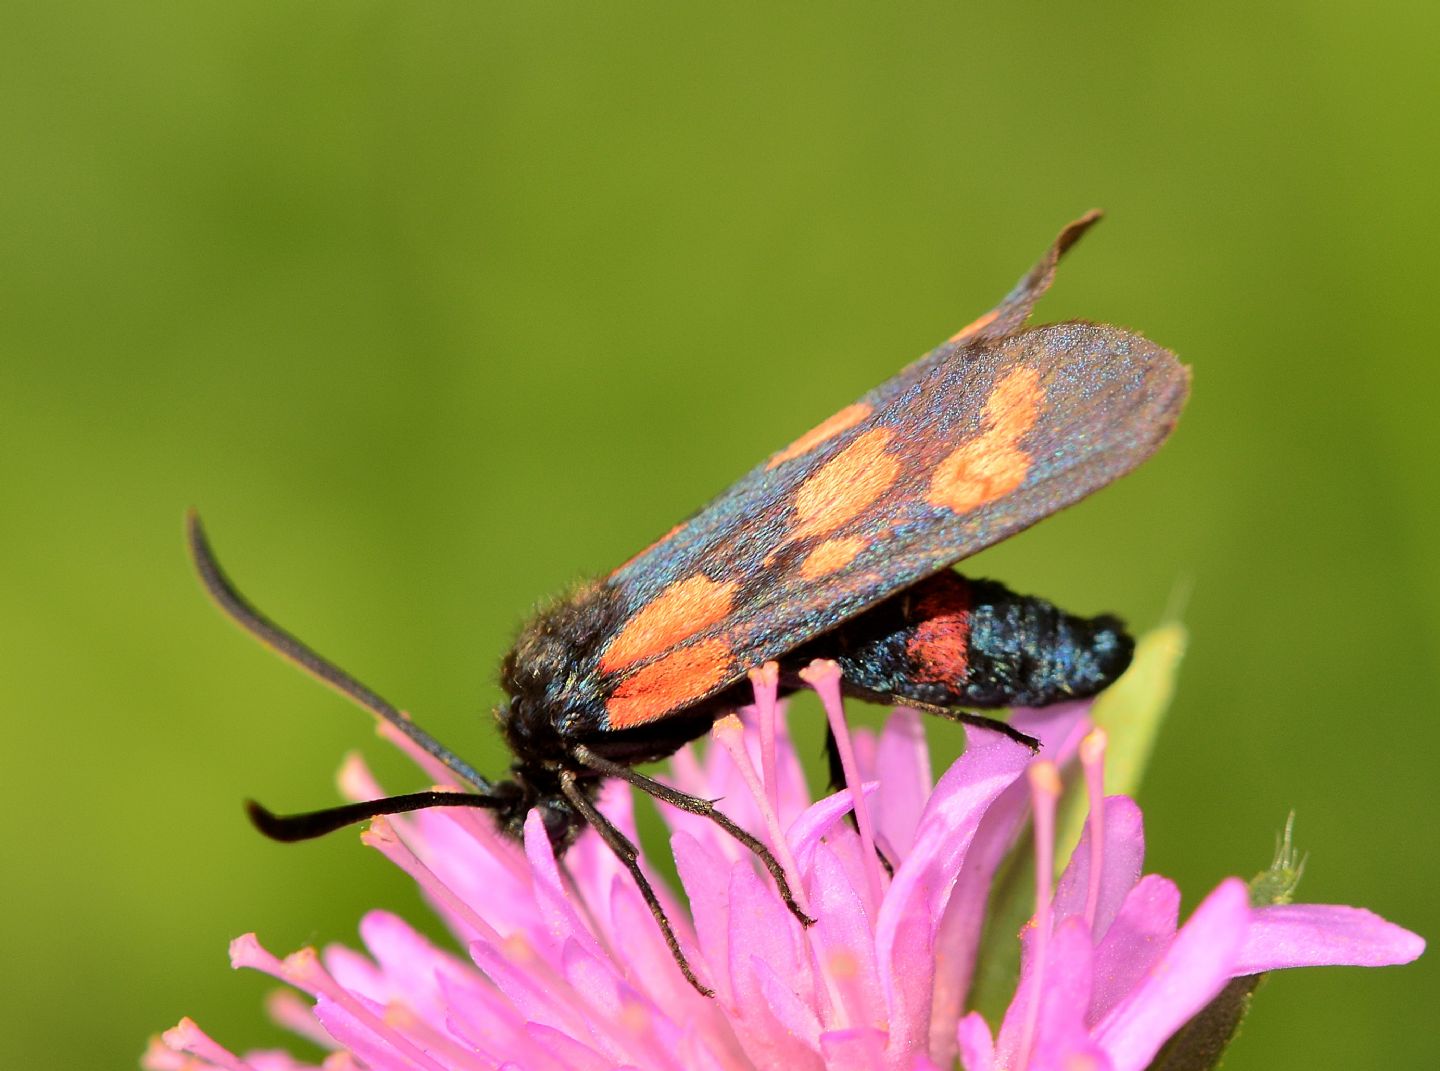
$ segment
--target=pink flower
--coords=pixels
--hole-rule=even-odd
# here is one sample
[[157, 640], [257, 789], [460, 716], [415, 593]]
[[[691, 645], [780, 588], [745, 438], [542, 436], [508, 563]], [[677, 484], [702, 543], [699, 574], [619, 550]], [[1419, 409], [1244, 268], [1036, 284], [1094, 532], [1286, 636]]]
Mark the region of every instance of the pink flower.
[[[455, 934], [462, 952], [434, 946], [395, 915], [374, 910], [360, 924], [365, 954], [339, 946], [276, 958], [250, 934], [232, 943], [232, 963], [272, 974], [310, 999], [283, 992], [270, 1005], [275, 1019], [330, 1051], [324, 1068], [382, 1071], [607, 1071], [620, 1068], [683, 1071], [946, 1068], [959, 1059], [968, 1071], [1145, 1067], [1160, 1046], [1235, 977], [1294, 965], [1407, 963], [1423, 950], [1421, 938], [1357, 908], [1292, 905], [1253, 908], [1244, 883], [1227, 879], [1178, 927], [1178, 889], [1162, 876], [1141, 876], [1143, 837], [1139, 808], [1126, 796], [1100, 797], [1103, 738], [1090, 732], [1088, 703], [1015, 713], [1013, 724], [1042, 740], [1044, 761], [1002, 734], [971, 728], [966, 753], [934, 783], [920, 715], [897, 709], [881, 734], [855, 733], [849, 764], [863, 781], [859, 808], [848, 790], [813, 802], [785, 732], [783, 711], [760, 690], [758, 707], [718, 723], [709, 748], [682, 750], [672, 762], [671, 781], [686, 792], [723, 800], [727, 814], [770, 844], [817, 924], [804, 929], [751, 855], [706, 819], [662, 807], [685, 901], [651, 875], [695, 971], [717, 994], [708, 1000], [684, 981], [635, 884], [592, 831], [557, 862], [538, 815], [532, 814], [520, 845], [496, 833], [486, 813], [451, 808], [374, 821], [362, 839], [415, 877]], [[1025, 930], [1018, 988], [996, 1036], [968, 1006], [992, 879], [1035, 812], [1038, 909]], [[312, 1066], [279, 1051], [233, 1056], [187, 1019], [151, 1045], [144, 1064], [158, 1071], [213, 1068], [289, 1071]], [[1086, 831], [1052, 892], [1050, 877], [1059, 771], [1079, 754], [1093, 807]], [[634, 838], [630, 794], [617, 782], [601, 793], [600, 809]], [[354, 799], [383, 795], [358, 760], [349, 762], [341, 782]], [[826, 670], [812, 677], [832, 715], [839, 716], [837, 679]], [[429, 776], [448, 781], [432, 759], [408, 747]]]
[[[1327, 965], [1381, 966], [1411, 961], [1424, 950], [1423, 939], [1364, 910], [1345, 906], [1274, 904], [1255, 906], [1245, 882], [1227, 878], [1199, 905], [1182, 928], [1177, 926], [1180, 894], [1174, 883], [1158, 875], [1141, 876], [1143, 834], [1140, 810], [1128, 796], [1096, 797], [1085, 830], [1052, 895], [1049, 875], [1059, 778], [1052, 763], [1037, 760], [1028, 776], [1035, 814], [1038, 910], [1022, 934], [1023, 954], [1019, 984], [996, 1039], [981, 1016], [971, 1012], [958, 1024], [961, 1062], [966, 1071], [1018, 1068], [1028, 1071], [1143, 1071], [1170, 1037], [1216, 998], [1229, 981], [1281, 968]], [[1098, 731], [1087, 736], [1079, 750], [1092, 786], [1103, 758], [1104, 734]]]

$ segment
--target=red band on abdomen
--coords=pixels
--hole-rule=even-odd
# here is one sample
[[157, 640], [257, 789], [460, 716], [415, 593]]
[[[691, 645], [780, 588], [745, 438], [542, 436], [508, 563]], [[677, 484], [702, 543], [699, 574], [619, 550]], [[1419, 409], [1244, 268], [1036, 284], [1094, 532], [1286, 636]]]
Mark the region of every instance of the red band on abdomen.
[[968, 640], [970, 629], [970, 591], [965, 579], [953, 573], [944, 573], [926, 582], [924, 592], [915, 603], [912, 613], [918, 620], [907, 643], [907, 651], [913, 663], [916, 677], [922, 681], [957, 687], [965, 681], [968, 667]]

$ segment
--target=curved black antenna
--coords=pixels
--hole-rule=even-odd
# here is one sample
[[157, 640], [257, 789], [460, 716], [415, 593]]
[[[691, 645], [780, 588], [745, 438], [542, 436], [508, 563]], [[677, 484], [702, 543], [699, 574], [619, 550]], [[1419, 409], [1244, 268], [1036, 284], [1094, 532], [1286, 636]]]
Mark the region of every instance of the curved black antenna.
[[502, 805], [496, 797], [431, 790], [360, 802], [294, 815], [278, 816], [252, 799], [245, 802], [246, 813], [257, 830], [270, 839], [283, 842], [293, 842], [321, 837], [351, 824], [380, 816], [436, 807], [471, 807], [493, 809]]
[[241, 595], [221, 568], [212, 550], [197, 512], [193, 508], [187, 512], [187, 538], [192, 557], [203, 586], [224, 613], [268, 648], [290, 661], [322, 682], [394, 726], [418, 746], [483, 793], [492, 792], [494, 785], [470, 765], [417, 726], [403, 713], [379, 695], [267, 618]]

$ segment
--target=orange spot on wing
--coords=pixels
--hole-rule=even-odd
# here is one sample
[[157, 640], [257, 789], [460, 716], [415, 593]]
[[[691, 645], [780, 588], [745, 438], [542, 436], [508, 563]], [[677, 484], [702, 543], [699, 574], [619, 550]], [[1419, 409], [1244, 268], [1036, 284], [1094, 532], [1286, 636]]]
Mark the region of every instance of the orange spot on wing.
[[995, 309], [981, 316], [961, 329], [948, 339], [948, 343], [957, 343], [977, 334], [996, 321], [1000, 313], [1000, 309]]
[[620, 682], [606, 703], [609, 730], [618, 730], [638, 726], [660, 718], [692, 701], [702, 697], [730, 676], [733, 663], [731, 649], [725, 641], [717, 638], [702, 641], [680, 649], [640, 669]]
[[831, 574], [850, 564], [867, 542], [865, 538], [858, 536], [832, 538], [819, 544], [811, 550], [800, 567], [799, 574], [803, 579], [812, 580]]
[[894, 482], [900, 471], [900, 461], [884, 451], [895, 432], [888, 428], [876, 428], [867, 432], [809, 476], [796, 493], [794, 508], [796, 525], [787, 538], [793, 540], [829, 532], [857, 516]]
[[607, 647], [600, 662], [600, 669], [611, 672], [675, 646], [703, 629], [720, 621], [729, 613], [738, 581], [714, 582], [700, 573], [673, 583], [629, 618]]
[[1038, 374], [1033, 368], [1021, 367], [1011, 371], [995, 386], [982, 411], [982, 430], [977, 436], [961, 445], [937, 465], [932, 476], [928, 499], [933, 504], [961, 514], [976, 509], [1010, 493], [1022, 485], [1029, 471], [1032, 458], [1017, 445], [1036, 423], [1043, 395]]
[[872, 412], [872, 407], [862, 403], [855, 403], [839, 411], [796, 440], [783, 450], [773, 456], [767, 464], [766, 469], [772, 469], [789, 460], [805, 455], [823, 443], [860, 423]]

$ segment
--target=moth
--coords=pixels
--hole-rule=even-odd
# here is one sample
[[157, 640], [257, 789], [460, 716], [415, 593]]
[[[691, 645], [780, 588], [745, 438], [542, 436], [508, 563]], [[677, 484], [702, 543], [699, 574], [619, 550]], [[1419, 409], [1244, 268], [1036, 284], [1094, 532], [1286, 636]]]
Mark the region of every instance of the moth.
[[1043, 599], [1018, 595], [997, 582], [964, 578], [949, 567], [1114, 481], [1149, 457], [1170, 434], [1188, 393], [1188, 371], [1166, 350], [1123, 328], [1077, 321], [1024, 329], [1033, 306], [1051, 284], [1060, 258], [1100, 216], [1095, 211], [1066, 226], [1043, 256], [999, 304], [889, 380], [779, 450], [687, 520], [608, 575], [585, 584], [537, 611], [502, 662], [501, 682], [508, 698], [494, 714], [513, 757], [508, 779], [492, 781], [426, 733], [391, 704], [264, 616], [242, 596], [221, 569], [194, 512], [187, 523], [190, 549], [204, 586], [225, 613], [262, 642], [397, 728], [474, 790], [419, 792], [286, 817], [249, 802], [250, 817], [263, 834], [287, 842], [315, 837], [375, 816], [437, 806], [491, 809], [500, 828], [519, 838], [527, 814], [536, 809], [558, 854], [587, 826], [596, 830], [635, 879], [686, 980], [705, 995], [637, 858], [637, 848], [594, 805], [602, 781], [618, 777], [653, 797], [715, 821], [758, 856], [794, 915], [809, 924], [770, 850], [707, 801], [683, 794], [636, 770], [708, 732], [717, 718], [747, 703], [747, 672], [775, 662], [782, 692], [800, 687], [799, 671], [819, 657], [838, 663], [843, 694], [862, 700], [908, 706], [1033, 740], [975, 711], [1091, 696], [1113, 682], [1128, 665], [1134, 645], [1118, 618], [1071, 616]]

